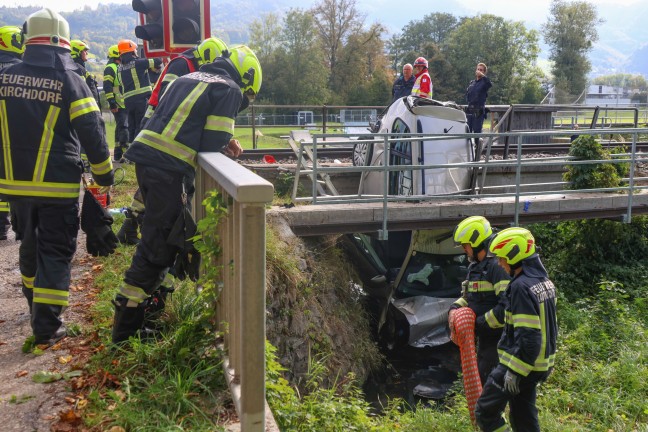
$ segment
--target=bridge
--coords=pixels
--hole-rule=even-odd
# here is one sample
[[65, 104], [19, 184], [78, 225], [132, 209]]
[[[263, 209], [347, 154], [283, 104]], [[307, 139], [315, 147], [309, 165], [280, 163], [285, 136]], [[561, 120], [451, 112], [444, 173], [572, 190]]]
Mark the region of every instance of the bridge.
[[[648, 179], [638, 170], [648, 159], [648, 154], [637, 152], [638, 136], [648, 134], [648, 129], [596, 129], [584, 131], [557, 131], [489, 133], [480, 135], [485, 141], [484, 150], [478, 152], [474, 162], [426, 165], [376, 166], [320, 166], [317, 159], [317, 148], [326, 137], [326, 146], [351, 144], [350, 136], [314, 135], [312, 142], [300, 141], [300, 158], [307, 146], [312, 150], [311, 163], [298, 163], [294, 170], [296, 191], [303, 175], [310, 183], [310, 195], [292, 197], [297, 206], [267, 208], [273, 199], [273, 184], [221, 154], [200, 154], [193, 211], [198, 220], [205, 214], [200, 203], [210, 190], [217, 190], [228, 204], [228, 214], [217, 230], [223, 247], [223, 256], [214, 264], [226, 269], [215, 283], [220, 289], [220, 296], [214, 312], [225, 336], [223, 344], [227, 354], [224, 369], [241, 423], [242, 432], [273, 430], [274, 421], [265, 401], [265, 304], [266, 274], [265, 247], [266, 219], [284, 218], [298, 235], [312, 235], [378, 231], [384, 240], [392, 230], [410, 230], [440, 227], [451, 228], [464, 217], [471, 215], [486, 215], [493, 223], [517, 225], [532, 222], [588, 218], [610, 218], [629, 223], [634, 215], [648, 213]], [[391, 172], [426, 169], [464, 169], [473, 173], [468, 188], [451, 195], [400, 195], [355, 193], [333, 195], [321, 190], [326, 178], [332, 182], [338, 174], [351, 173], [380, 172], [386, 185]], [[523, 139], [555, 135], [590, 134], [600, 137], [619, 133], [633, 138], [625, 143], [628, 152], [616, 154], [614, 159], [582, 161], [566, 156], [523, 159], [520, 150]], [[538, 169], [563, 167], [571, 164], [628, 163], [629, 173], [619, 187], [578, 190], [565, 189], [568, 185], [560, 178], [538, 180]], [[502, 139], [513, 141], [512, 150], [517, 149], [517, 157], [509, 160], [491, 159], [489, 149]], [[381, 141], [388, 154], [392, 138], [386, 135], [374, 137], [372, 145]], [[398, 138], [413, 141], [424, 139], [419, 134]], [[449, 134], [424, 137], [433, 140], [449, 139]], [[475, 134], [459, 134], [455, 136], [474, 138]]]

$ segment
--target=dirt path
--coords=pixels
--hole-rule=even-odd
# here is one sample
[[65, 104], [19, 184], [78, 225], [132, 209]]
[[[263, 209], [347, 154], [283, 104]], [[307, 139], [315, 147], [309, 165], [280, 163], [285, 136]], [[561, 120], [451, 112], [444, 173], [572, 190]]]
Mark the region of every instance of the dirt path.
[[[44, 351], [43, 355], [26, 354], [22, 353], [22, 345], [26, 338], [31, 335], [31, 330], [27, 303], [21, 292], [21, 278], [18, 266], [18, 254], [19, 242], [14, 241], [14, 234], [11, 230], [9, 240], [0, 241], [0, 421], [0, 431], [50, 431], [75, 430], [72, 422], [67, 424], [70, 428], [62, 428], [53, 425], [59, 421], [61, 412], [70, 412], [76, 401], [70, 387], [70, 383], [63, 380], [47, 384], [35, 383], [32, 379], [34, 374], [42, 371], [59, 372], [67, 372], [80, 365], [76, 354], [71, 354], [70, 348], [83, 343], [83, 336], [67, 337], [56, 345]], [[82, 289], [84, 280], [88, 280], [92, 267], [84, 248], [84, 240], [80, 231], [79, 247], [74, 259], [70, 295], [70, 307], [63, 314], [64, 321], [80, 323], [84, 318], [83, 309], [84, 297], [90, 293]]]

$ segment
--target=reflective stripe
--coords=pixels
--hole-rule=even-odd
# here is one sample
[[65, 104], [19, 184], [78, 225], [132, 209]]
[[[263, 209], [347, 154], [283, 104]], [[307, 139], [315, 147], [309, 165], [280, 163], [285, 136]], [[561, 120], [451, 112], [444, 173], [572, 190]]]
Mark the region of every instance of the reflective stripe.
[[112, 84], [114, 84], [114, 77], [111, 75], [105, 75], [104, 77], [104, 81], [109, 82]]
[[485, 319], [489, 326], [489, 327], [494, 329], [497, 328], [502, 328], [504, 325], [504, 323], [499, 322], [492, 310], [490, 310], [485, 313]]
[[149, 69], [153, 70], [154, 72], [155, 70], [155, 60], [153, 59], [149, 59]]
[[467, 300], [465, 298], [461, 297], [460, 298], [452, 304], [457, 305], [460, 307], [466, 307], [468, 304]]
[[0, 212], [9, 212], [10, 209], [9, 204], [8, 202], [0, 200]]
[[33, 287], [33, 302], [36, 303], [56, 305], [64, 306], [68, 306], [69, 293], [66, 291], [44, 288], [41, 288]]
[[109, 173], [112, 169], [113, 168], [111, 159], [109, 156], [106, 160], [98, 164], [90, 164], [92, 173], [97, 175], [101, 175]]
[[196, 157], [197, 152], [190, 148], [172, 139], [155, 132], [149, 130], [143, 129], [137, 137], [137, 141], [150, 146], [160, 151], [170, 155], [180, 160], [185, 162], [195, 168], [197, 166]]
[[541, 330], [541, 325], [539, 316], [535, 315], [520, 314], [516, 314], [512, 316], [513, 327], [518, 328], [523, 327]]
[[151, 118], [154, 112], [154, 107], [150, 105], [147, 105], [147, 108], [144, 115], [144, 118], [148, 118], [147, 119]]
[[492, 283], [487, 281], [468, 281], [468, 291], [471, 292], [493, 292], [496, 290], [495, 289]]
[[153, 89], [150, 85], [145, 87], [140, 88], [127, 92], [126, 91], [123, 95], [125, 99], [126, 99], [133, 96], [144, 93], [149, 92]]
[[510, 432], [512, 431], [509, 426], [510, 425], [506, 424], [494, 430], [493, 432]]
[[9, 180], [13, 179], [13, 168], [11, 156], [11, 145], [9, 133], [9, 128], [7, 123], [7, 119], [6, 104], [4, 100], [0, 102], [0, 125], [2, 140], [3, 155], [5, 172], [5, 178]]
[[146, 300], [149, 296], [143, 289], [126, 283], [119, 289], [119, 293], [123, 296], [139, 304]]
[[508, 286], [510, 282], [509, 280], [503, 280], [496, 283], [495, 283], [494, 287], [496, 295], [498, 295], [502, 292], [505, 291]]
[[510, 354], [503, 350], [498, 349], [500, 363], [506, 366], [522, 376], [528, 376], [529, 373], [533, 371], [545, 371], [554, 366], [555, 360], [555, 354], [550, 355], [548, 358], [542, 358], [540, 357], [531, 365]]
[[61, 110], [59, 107], [51, 105], [46, 116], [44, 124], [39, 148], [35, 162], [33, 176], [32, 180], [35, 182], [43, 182], [50, 152], [52, 143], [55, 135], [54, 132], [54, 128]]
[[79, 194], [79, 183], [65, 183], [41, 182], [14, 180], [10, 180], [0, 179], [0, 193], [8, 195], [61, 198], [78, 198]]
[[99, 108], [93, 96], [88, 98], [80, 99], [71, 103], [69, 113], [71, 121], [78, 117], [85, 114], [96, 111], [99, 112]]
[[21, 275], [23, 285], [27, 288], [29, 289], [33, 289], [34, 288], [33, 285], [35, 277], [35, 276], [30, 277], [23, 275]]
[[220, 131], [228, 133], [234, 135], [235, 120], [231, 118], [222, 116], [208, 115], [206, 121], [204, 129], [207, 130]]
[[166, 73], [162, 81], [163, 83], [166, 82], [171, 82], [179, 77], [175, 74]]
[[174, 139], [177, 134], [189, 115], [192, 108], [198, 99], [208, 88], [208, 84], [204, 82], [198, 82], [195, 87], [185, 99], [180, 104], [162, 132], [163, 135]]

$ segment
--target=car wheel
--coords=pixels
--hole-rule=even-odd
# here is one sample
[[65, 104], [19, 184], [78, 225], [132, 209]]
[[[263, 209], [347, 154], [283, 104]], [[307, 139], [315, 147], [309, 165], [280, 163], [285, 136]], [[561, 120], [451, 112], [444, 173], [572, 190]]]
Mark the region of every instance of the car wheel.
[[370, 164], [373, 147], [367, 143], [358, 143], [354, 145], [352, 161], [354, 166], [366, 166]]

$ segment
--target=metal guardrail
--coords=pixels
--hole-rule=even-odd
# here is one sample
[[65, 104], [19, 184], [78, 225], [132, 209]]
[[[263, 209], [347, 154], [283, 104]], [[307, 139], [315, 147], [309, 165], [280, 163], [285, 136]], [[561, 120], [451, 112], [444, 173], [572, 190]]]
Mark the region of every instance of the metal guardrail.
[[[635, 182], [648, 180], [648, 177], [635, 177], [635, 166], [637, 162], [648, 162], [648, 153], [637, 153], [636, 146], [639, 134], [648, 134], [648, 128], [635, 128], [609, 129], [599, 129], [560, 131], [556, 130], [473, 134], [397, 134], [374, 134], [372, 140], [353, 140], [349, 134], [314, 134], [312, 142], [300, 142], [301, 149], [309, 147], [313, 155], [312, 170], [297, 169], [295, 181], [299, 182], [299, 176], [303, 174], [315, 179], [320, 174], [379, 171], [383, 173], [383, 190], [388, 191], [389, 173], [397, 171], [449, 168], [473, 168], [473, 175], [479, 174], [481, 177], [479, 186], [473, 182], [469, 190], [460, 191], [455, 194], [435, 195], [389, 195], [385, 192], [382, 196], [358, 194], [352, 195], [319, 196], [314, 182], [309, 196], [293, 197], [294, 202], [308, 202], [312, 204], [351, 204], [375, 202], [383, 202], [383, 229], [379, 236], [385, 240], [387, 233], [387, 206], [389, 202], [456, 200], [473, 199], [477, 197], [490, 198], [515, 196], [514, 224], [519, 225], [520, 198], [529, 195], [555, 194], [555, 189], [545, 192], [529, 191], [523, 190], [538, 184], [520, 184], [521, 173], [524, 167], [558, 165], [563, 166], [583, 164], [618, 163], [630, 163], [629, 177], [622, 180], [628, 185], [611, 188], [602, 188], [579, 190], [561, 190], [562, 194], [609, 192], [623, 191], [628, 193], [628, 207], [623, 221], [630, 223], [632, 216], [633, 194], [639, 190], [648, 189], [648, 186], [638, 186]], [[608, 136], [612, 134], [631, 135], [630, 152], [615, 154], [613, 159], [605, 160], [576, 160], [572, 157], [559, 157], [528, 159], [522, 159], [521, 147], [522, 137], [591, 135], [596, 136]], [[439, 141], [457, 138], [481, 138], [487, 141], [485, 148], [485, 160], [478, 160], [474, 162], [424, 165], [389, 165], [391, 144], [397, 142]], [[326, 147], [337, 146], [347, 146], [353, 143], [366, 143], [372, 146], [381, 143], [385, 149], [381, 166], [355, 166], [351, 167], [319, 166], [317, 160], [317, 150], [324, 138]], [[515, 192], [501, 193], [488, 193], [488, 188], [483, 186], [489, 167], [509, 167], [515, 169], [515, 184], [500, 186], [514, 189]], [[513, 149], [517, 149], [515, 159], [501, 160], [490, 160], [490, 152], [495, 141], [503, 137], [514, 139]], [[565, 182], [546, 183], [549, 189], [553, 186], [564, 186]]]
[[270, 411], [266, 410], [265, 393], [265, 320], [266, 316], [265, 299], [266, 289], [265, 206], [272, 201], [274, 190], [273, 185], [220, 153], [200, 153], [196, 181], [196, 187], [193, 211], [197, 221], [202, 218], [205, 210], [201, 203], [208, 191], [217, 190], [228, 204], [227, 215], [219, 224], [219, 235], [223, 250], [219, 262], [210, 264], [222, 267], [221, 280], [217, 281], [220, 291], [216, 310], [217, 320], [224, 335], [224, 347], [227, 353], [224, 363], [224, 371], [241, 424], [241, 432], [260, 432], [268, 430], [278, 430]]

